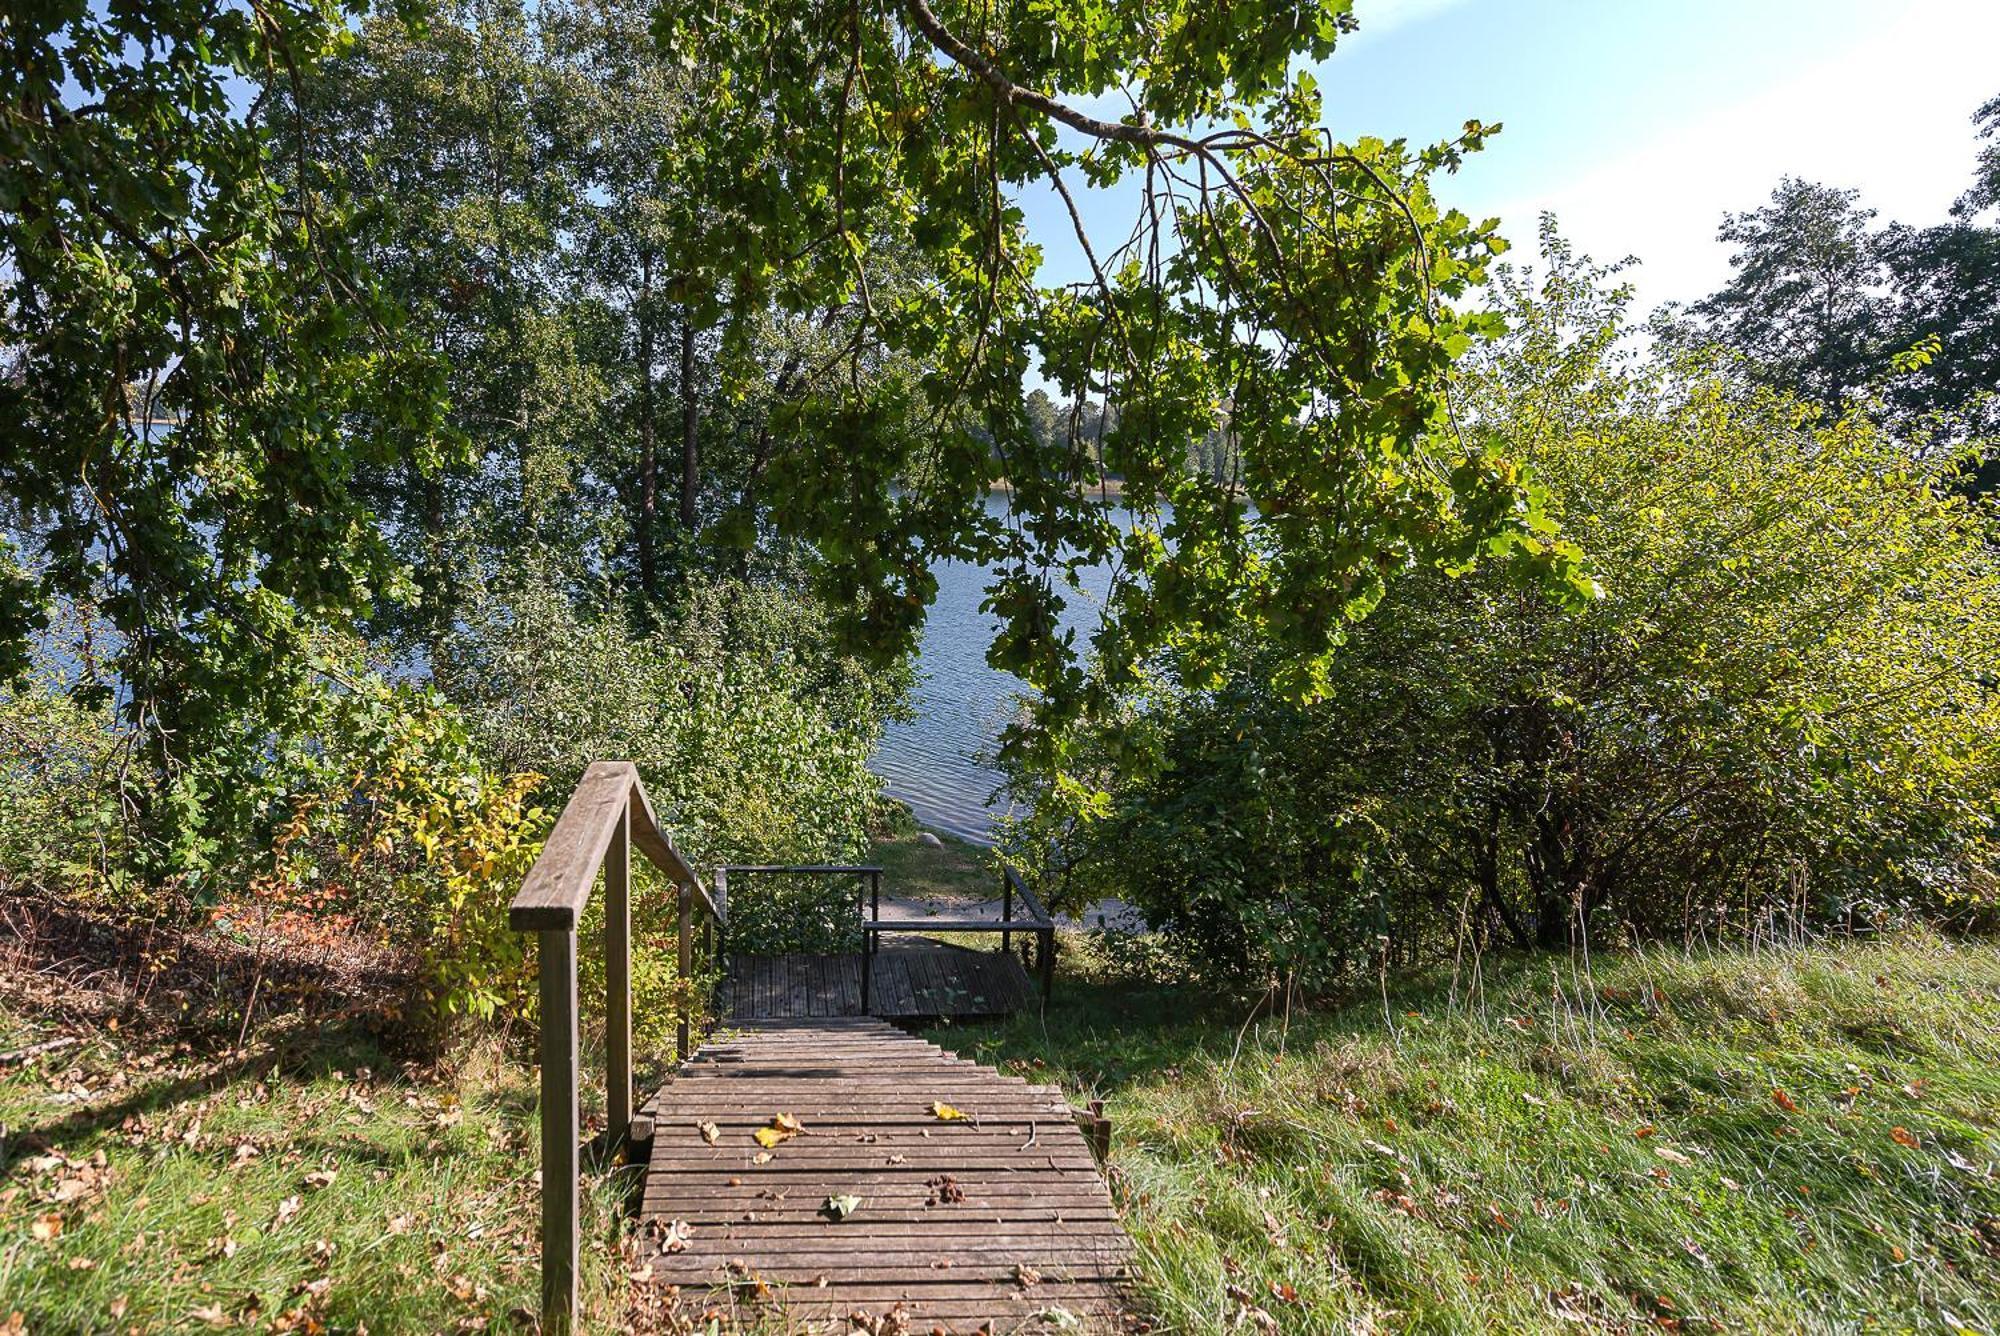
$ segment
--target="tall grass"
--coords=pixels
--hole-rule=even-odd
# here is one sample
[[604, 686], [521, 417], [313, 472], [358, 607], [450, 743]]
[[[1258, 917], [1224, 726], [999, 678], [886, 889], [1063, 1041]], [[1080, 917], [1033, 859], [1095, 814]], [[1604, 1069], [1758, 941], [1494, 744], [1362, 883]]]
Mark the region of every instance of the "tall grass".
[[1022, 1018], [1002, 1032], [952, 1034], [960, 1048], [1104, 1099], [1116, 1126], [1113, 1183], [1140, 1248], [1143, 1293], [1165, 1327], [1180, 1331], [1518, 1331], [1523, 1330], [1996, 1331], [2000, 1311], [2000, 948], [1916, 936], [1889, 943], [1691, 954], [1650, 951], [1583, 963], [1535, 958], [1485, 962], [1326, 1011], [1244, 1015], [1219, 1004], [1199, 1009], [1175, 992], [1077, 979], [1045, 1019]]

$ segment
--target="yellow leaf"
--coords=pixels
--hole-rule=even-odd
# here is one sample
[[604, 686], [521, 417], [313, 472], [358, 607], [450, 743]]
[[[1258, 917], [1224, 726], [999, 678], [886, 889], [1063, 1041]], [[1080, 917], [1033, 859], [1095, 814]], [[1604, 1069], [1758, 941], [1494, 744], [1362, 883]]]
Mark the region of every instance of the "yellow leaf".
[[933, 1102], [931, 1109], [934, 1116], [941, 1121], [969, 1121], [970, 1115], [963, 1111], [943, 1102]]
[[758, 1143], [768, 1150], [805, 1131], [801, 1122], [788, 1113], [780, 1113], [773, 1116], [768, 1126], [756, 1130], [754, 1136]]

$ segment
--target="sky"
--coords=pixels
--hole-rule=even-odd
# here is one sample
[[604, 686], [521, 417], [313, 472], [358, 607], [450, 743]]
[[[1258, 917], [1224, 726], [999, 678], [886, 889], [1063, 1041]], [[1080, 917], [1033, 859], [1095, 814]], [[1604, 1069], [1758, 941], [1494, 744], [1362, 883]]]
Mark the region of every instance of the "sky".
[[[1315, 70], [1336, 137], [1447, 139], [1471, 117], [1505, 127], [1456, 177], [1437, 184], [1441, 200], [1477, 218], [1498, 216], [1518, 258], [1530, 258], [1539, 214], [1549, 209], [1578, 248], [1600, 260], [1639, 259], [1633, 275], [1641, 307], [1704, 296], [1729, 278], [1728, 248], [1714, 239], [1724, 213], [1759, 207], [1786, 173], [1856, 188], [1884, 222], [1937, 223], [1970, 182], [1977, 145], [1971, 117], [1981, 103], [2000, 94], [2000, 0], [1356, 0], [1361, 30]], [[1085, 276], [1059, 203], [1045, 191], [1024, 200], [1033, 234], [1047, 246], [1046, 278], [1061, 281]], [[1093, 232], [1123, 237], [1131, 207], [1101, 198], [1086, 206]]]

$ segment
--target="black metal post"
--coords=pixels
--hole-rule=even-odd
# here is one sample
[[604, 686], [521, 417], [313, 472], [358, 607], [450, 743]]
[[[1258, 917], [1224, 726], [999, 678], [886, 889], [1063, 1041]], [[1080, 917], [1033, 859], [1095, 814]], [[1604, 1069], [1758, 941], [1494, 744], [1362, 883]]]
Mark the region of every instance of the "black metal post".
[[[1003, 886], [1003, 924], [1011, 922], [1013, 915], [1013, 882], [1003, 866], [1001, 874]], [[1011, 931], [1003, 928], [1002, 937], [1003, 953], [1011, 952]]]

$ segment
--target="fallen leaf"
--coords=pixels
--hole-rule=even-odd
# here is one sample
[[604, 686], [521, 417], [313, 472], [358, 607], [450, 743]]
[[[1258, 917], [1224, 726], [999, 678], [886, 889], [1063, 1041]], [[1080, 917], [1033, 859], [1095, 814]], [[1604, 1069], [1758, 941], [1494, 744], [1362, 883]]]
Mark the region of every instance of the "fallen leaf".
[[953, 1106], [939, 1101], [934, 1101], [930, 1107], [933, 1115], [941, 1121], [967, 1121], [971, 1118], [968, 1113]]
[[852, 1194], [826, 1197], [820, 1211], [834, 1221], [841, 1221], [850, 1217], [862, 1204], [863, 1199]]
[[1656, 1146], [1654, 1152], [1657, 1157], [1675, 1164], [1684, 1165], [1691, 1163], [1690, 1157], [1678, 1151], [1666, 1146]]
[[280, 1227], [288, 1222], [298, 1214], [302, 1208], [302, 1199], [296, 1195], [285, 1197], [277, 1207], [274, 1224]]
[[1635, 1138], [1642, 1139], [1650, 1137], [1654, 1135], [1656, 1131], [1655, 1125], [1651, 1124], [1645, 1124], [1634, 1130], [1634, 1134]]
[[665, 1228], [661, 1241], [661, 1250], [671, 1255], [680, 1253], [688, 1247], [691, 1240], [692, 1226], [684, 1220], [676, 1220]]
[[1017, 1263], [1014, 1268], [1014, 1277], [1017, 1283], [1023, 1287], [1031, 1287], [1040, 1283], [1041, 1277], [1038, 1271], [1023, 1263]]
[[1779, 1108], [1788, 1113], [1797, 1113], [1797, 1105], [1787, 1092], [1781, 1088], [1773, 1088], [1771, 1095], [1774, 1102]]
[[1898, 1144], [1907, 1148], [1916, 1149], [1920, 1144], [1920, 1139], [1906, 1127], [1896, 1126], [1891, 1129], [1891, 1138]]
[[804, 1131], [802, 1124], [790, 1114], [781, 1113], [774, 1115], [766, 1127], [758, 1128], [753, 1134], [757, 1142], [766, 1149], [771, 1149]]
[[717, 1124], [711, 1121], [705, 1121], [697, 1124], [698, 1130], [704, 1142], [710, 1145], [716, 1144], [722, 1131]]
[[55, 1213], [49, 1213], [36, 1217], [30, 1224], [30, 1236], [37, 1241], [45, 1242], [52, 1241], [62, 1233], [63, 1225], [62, 1217]]
[[401, 1235], [407, 1233], [414, 1224], [413, 1216], [406, 1214], [402, 1214], [390, 1218], [388, 1222], [388, 1230], [391, 1235]]
[[218, 1327], [230, 1325], [230, 1321], [220, 1304], [211, 1304], [190, 1310], [189, 1318], [209, 1325]]
[[753, 1155], [753, 1164], [762, 1165], [770, 1162], [774, 1157], [773, 1153], [768, 1150], [760, 1150]]
[[305, 1186], [310, 1189], [317, 1190], [330, 1186], [335, 1180], [338, 1171], [330, 1169], [323, 1169], [309, 1172], [305, 1175], [303, 1181]]

